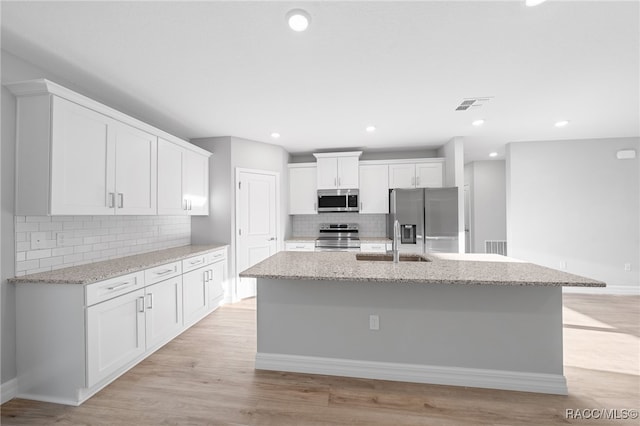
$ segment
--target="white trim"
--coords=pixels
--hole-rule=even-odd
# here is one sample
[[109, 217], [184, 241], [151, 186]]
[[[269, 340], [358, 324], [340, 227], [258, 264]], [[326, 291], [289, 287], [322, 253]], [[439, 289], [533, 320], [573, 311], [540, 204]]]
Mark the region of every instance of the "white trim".
[[358, 165], [381, 165], [404, 164], [411, 164], [434, 163], [444, 163], [446, 158], [440, 157], [431, 157], [429, 158], [398, 159], [380, 160], [360, 160]]
[[151, 133], [168, 141], [200, 154], [209, 157], [212, 153], [186, 141], [148, 124], [85, 96], [46, 79], [35, 79], [4, 84], [15, 96], [34, 96], [50, 94], [63, 98], [124, 123], [128, 124], [141, 130]]
[[313, 157], [320, 158], [325, 157], [323, 158], [331, 157], [329, 158], [338, 157], [351, 157], [355, 156], [359, 157], [362, 155], [362, 151], [351, 151], [347, 152], [331, 152], [317, 153], [313, 153]]
[[317, 167], [317, 163], [315, 162], [308, 162], [306, 163], [288, 163], [287, 165], [289, 169], [294, 168], [308, 168]]
[[293, 355], [288, 355], [264, 353], [256, 353], [255, 369], [295, 372], [339, 376], [420, 383], [484, 388], [567, 395], [568, 391], [565, 377], [561, 374], [551, 374], [481, 369], [451, 367], [354, 360]]
[[578, 286], [572, 287], [563, 287], [563, 293], [570, 293], [574, 294], [578, 293], [587, 294], [610, 295], [633, 295], [637, 296], [640, 295], [640, 286], [636, 285], [627, 286], [623, 285], [609, 285], [608, 283], [606, 287], [582, 287]]
[[234, 252], [234, 264], [233, 301], [239, 301], [238, 295], [239, 273], [238, 268], [239, 248], [237, 243], [237, 239], [239, 227], [239, 209], [240, 199], [238, 189], [238, 184], [240, 181], [240, 173], [245, 173], [260, 174], [274, 176], [276, 180], [275, 186], [276, 192], [276, 253], [283, 250], [284, 234], [280, 223], [281, 219], [281, 215], [280, 172], [269, 170], [254, 169], [237, 167], [235, 169], [234, 193], [235, 203], [234, 222], [233, 227], [234, 231], [232, 241]]
[[3, 404], [8, 401], [16, 397], [18, 393], [18, 382], [16, 377], [12, 379], [0, 384], [0, 404]]

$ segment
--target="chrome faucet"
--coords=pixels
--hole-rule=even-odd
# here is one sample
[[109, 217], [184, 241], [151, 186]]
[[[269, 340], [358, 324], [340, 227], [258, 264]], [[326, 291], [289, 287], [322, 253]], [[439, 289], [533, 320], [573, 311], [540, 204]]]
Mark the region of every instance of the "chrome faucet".
[[393, 240], [392, 245], [393, 259], [393, 263], [399, 263], [399, 256], [400, 234], [400, 225], [398, 220], [394, 220], [393, 231]]

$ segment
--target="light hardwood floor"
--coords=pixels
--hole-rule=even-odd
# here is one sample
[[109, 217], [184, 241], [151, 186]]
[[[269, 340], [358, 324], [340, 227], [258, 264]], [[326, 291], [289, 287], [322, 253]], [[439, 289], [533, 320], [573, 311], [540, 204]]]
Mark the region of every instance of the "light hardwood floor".
[[198, 425], [306, 425], [328, 424], [359, 425], [468, 425], [639, 424], [630, 420], [581, 420], [565, 419], [566, 409], [638, 409], [640, 404], [640, 296], [564, 295], [565, 374], [568, 381], [570, 396], [562, 396], [468, 388], [261, 371], [254, 371], [254, 359], [256, 347], [255, 300], [224, 306], [168, 344], [79, 407], [73, 407], [15, 399], [1, 406], [2, 425], [79, 425], [150, 425], [173, 424]]

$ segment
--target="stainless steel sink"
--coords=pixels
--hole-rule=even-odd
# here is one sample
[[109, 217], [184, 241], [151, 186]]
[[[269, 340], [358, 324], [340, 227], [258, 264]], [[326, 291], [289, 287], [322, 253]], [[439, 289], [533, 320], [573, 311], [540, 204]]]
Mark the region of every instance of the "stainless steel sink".
[[[393, 262], [393, 254], [373, 253], [356, 253], [356, 259], [360, 261], [378, 261]], [[425, 257], [418, 254], [401, 253], [399, 257], [399, 262], [430, 262], [431, 260]]]

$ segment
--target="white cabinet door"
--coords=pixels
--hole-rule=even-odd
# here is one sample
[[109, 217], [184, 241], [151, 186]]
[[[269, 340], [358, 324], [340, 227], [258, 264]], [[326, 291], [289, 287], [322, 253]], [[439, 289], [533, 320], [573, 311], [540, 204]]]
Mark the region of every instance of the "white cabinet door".
[[145, 353], [146, 349], [145, 340], [145, 321], [144, 290], [141, 289], [89, 307], [87, 307], [87, 387], [92, 386], [134, 361]]
[[360, 214], [389, 214], [389, 174], [387, 165], [362, 165], [359, 167], [360, 181], [359, 195], [360, 201]]
[[185, 149], [175, 144], [159, 138], [158, 143], [158, 189], [157, 202], [159, 215], [186, 215], [187, 213], [183, 199], [183, 158], [185, 154]]
[[412, 164], [389, 164], [389, 187], [394, 189], [397, 188], [415, 188], [415, 164], [411, 163]]
[[317, 189], [334, 189], [338, 187], [338, 165], [337, 158], [333, 157], [321, 157], [317, 159]]
[[359, 158], [355, 156], [351, 157], [337, 157], [338, 179], [338, 188], [345, 189], [359, 189]]
[[210, 310], [217, 308], [224, 297], [224, 286], [226, 279], [227, 261], [225, 256], [224, 260], [215, 263], [209, 266], [209, 270], [211, 271], [211, 275], [207, 283], [209, 287], [208, 292], [209, 301], [208, 302], [208, 306]]
[[115, 142], [115, 182], [113, 191], [116, 195], [116, 214], [131, 215], [155, 215], [157, 211], [156, 197], [157, 193], [157, 137], [123, 123], [114, 122]]
[[315, 251], [315, 242], [288, 242], [286, 243], [285, 244], [285, 251], [302, 251], [311, 252]]
[[53, 96], [52, 101], [53, 110], [51, 120], [52, 139], [51, 144], [51, 201], [50, 212], [54, 215], [82, 215], [89, 214], [96, 215], [113, 214], [113, 207], [109, 207], [111, 201], [106, 177], [113, 175], [112, 143], [114, 134], [110, 131], [113, 120], [89, 109], [63, 99]]
[[204, 267], [188, 272], [183, 275], [183, 312], [184, 326], [187, 327], [201, 319], [208, 311], [208, 289], [207, 280], [209, 273], [208, 268]]
[[182, 299], [182, 277], [178, 276], [168, 280], [166, 280], [145, 288], [146, 332], [146, 348], [152, 349], [166, 343], [174, 337], [182, 330], [183, 320], [182, 310], [183, 306]]
[[443, 187], [443, 164], [439, 162], [435, 163], [418, 163], [415, 165], [416, 175], [416, 187], [427, 188]]
[[192, 151], [186, 150], [184, 155], [183, 166], [183, 196], [187, 204], [187, 210], [190, 215], [209, 215], [209, 201], [208, 203], [209, 190], [208, 186], [209, 182], [209, 158]]
[[315, 167], [289, 167], [289, 214], [317, 214], [317, 168]]

